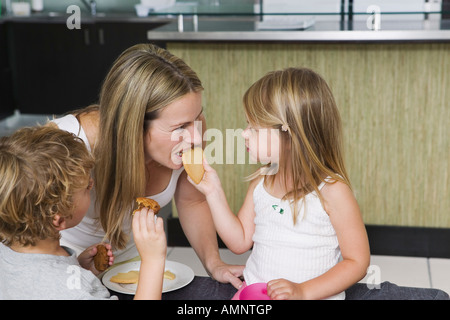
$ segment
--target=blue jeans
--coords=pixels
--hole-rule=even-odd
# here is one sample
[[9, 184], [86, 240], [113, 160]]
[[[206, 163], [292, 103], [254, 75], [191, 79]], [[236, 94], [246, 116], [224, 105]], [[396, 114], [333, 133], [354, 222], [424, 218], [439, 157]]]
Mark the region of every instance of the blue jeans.
[[346, 290], [346, 300], [449, 300], [449, 295], [445, 292], [438, 289], [407, 287], [398, 286], [395, 284], [388, 282], [383, 282], [379, 289], [369, 289], [366, 284], [357, 283]]

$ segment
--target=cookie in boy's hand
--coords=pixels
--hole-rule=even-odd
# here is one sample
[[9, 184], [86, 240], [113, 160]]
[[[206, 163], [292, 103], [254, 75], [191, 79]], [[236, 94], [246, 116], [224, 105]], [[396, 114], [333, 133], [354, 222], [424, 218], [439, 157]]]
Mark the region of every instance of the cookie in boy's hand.
[[94, 263], [95, 267], [97, 270], [102, 272], [106, 270], [109, 266], [109, 257], [107, 253], [107, 248], [103, 245], [97, 245], [97, 252], [95, 256], [94, 257]]
[[203, 162], [203, 150], [199, 147], [195, 147], [195, 148], [187, 150], [183, 152], [182, 159], [183, 165], [187, 173], [192, 180], [197, 184], [201, 181], [205, 172], [202, 162]]

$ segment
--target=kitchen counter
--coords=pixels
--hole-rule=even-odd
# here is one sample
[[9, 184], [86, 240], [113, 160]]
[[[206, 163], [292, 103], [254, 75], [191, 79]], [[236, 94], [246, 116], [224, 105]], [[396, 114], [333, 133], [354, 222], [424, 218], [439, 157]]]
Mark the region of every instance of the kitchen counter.
[[[147, 35], [148, 41], [177, 42], [450, 42], [450, 22], [448, 8], [439, 12], [430, 11], [410, 12], [383, 12], [380, 16], [380, 25], [377, 31], [369, 30], [368, 25], [371, 16], [363, 12], [355, 12], [351, 14], [346, 8], [341, 12], [292, 13], [294, 14], [278, 13], [261, 14], [251, 5], [232, 5], [208, 6], [185, 3], [174, 6], [158, 12], [152, 12], [146, 17], [139, 17], [133, 12], [98, 12], [96, 16], [92, 16], [82, 11], [81, 16], [81, 24], [103, 23], [150, 23], [160, 23], [165, 25], [155, 28], [149, 28]], [[0, 23], [10, 21], [16, 22], [45, 23], [65, 24], [71, 14], [62, 11], [56, 12], [32, 13], [29, 17], [0, 16]], [[274, 30], [258, 28], [259, 20], [266, 19], [279, 19], [281, 23], [290, 19], [306, 20], [314, 18], [312, 25], [307, 23], [304, 27]]]
[[382, 12], [379, 6], [370, 6], [366, 9], [364, 5], [345, 6], [343, 1], [340, 7], [335, 4], [319, 6], [305, 4], [299, 5], [293, 1], [288, 4], [279, 5], [275, 2], [267, 4], [251, 6], [247, 5], [228, 5], [212, 6], [178, 4], [159, 13], [166, 13], [178, 18], [177, 20], [148, 32], [148, 40], [153, 41], [180, 42], [314, 42], [425, 42], [445, 42], [450, 41], [450, 22], [448, 18], [449, 8], [437, 7], [430, 4], [423, 6], [392, 6]]
[[[86, 23], [104, 22], [107, 23], [151, 23], [172, 22], [176, 19], [168, 15], [156, 15], [144, 17], [139, 17], [132, 13], [106, 13], [100, 12], [94, 16], [82, 13], [81, 16], [81, 24]], [[45, 12], [41, 13], [33, 13], [28, 16], [21, 16], [5, 15], [0, 17], [0, 22], [10, 22], [43, 23], [66, 23], [67, 19], [72, 15], [70, 13], [60, 12]]]
[[148, 32], [148, 40], [153, 41], [174, 41], [178, 42], [193, 41], [244, 42], [388, 42], [392, 41], [399, 42], [446, 42], [450, 41], [450, 20], [436, 21], [414, 21], [386, 22], [382, 23], [382, 29], [377, 31], [368, 30], [365, 21], [346, 22], [334, 21], [318, 21], [312, 26], [303, 30], [258, 30], [255, 18], [239, 18], [231, 19], [215, 17], [211, 18], [201, 16], [196, 18], [190, 17], [183, 17], [182, 32], [179, 31], [180, 26], [179, 22], [172, 22]]
[[[147, 35], [148, 41], [181, 42], [310, 42], [450, 42], [450, 20], [413, 20], [403, 19], [396, 21], [382, 17], [380, 30], [374, 31], [368, 29], [366, 21], [362, 18], [350, 22], [346, 16], [341, 20], [336, 16], [334, 20], [320, 17], [310, 26], [303, 29], [279, 30], [258, 30], [258, 22], [260, 16], [249, 13], [239, 14], [235, 13], [221, 14], [183, 12], [179, 15], [175, 12], [159, 13], [153, 13], [146, 17], [139, 17], [132, 13], [107, 13], [99, 12], [95, 17], [85, 13], [81, 14], [81, 24], [104, 23], [131, 23], [152, 24], [157, 23], [164, 24], [157, 28], [149, 28]], [[27, 17], [9, 16], [0, 16], [0, 22], [45, 23], [65, 24], [71, 14], [63, 12], [46, 12], [42, 13], [34, 13]]]

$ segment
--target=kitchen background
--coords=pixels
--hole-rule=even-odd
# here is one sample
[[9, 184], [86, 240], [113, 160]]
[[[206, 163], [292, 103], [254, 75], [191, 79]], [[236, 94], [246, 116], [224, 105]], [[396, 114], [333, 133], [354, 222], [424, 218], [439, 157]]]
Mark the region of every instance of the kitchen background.
[[[249, 86], [268, 71], [291, 66], [302, 66], [311, 68], [323, 75], [332, 88], [343, 119], [348, 170], [366, 224], [409, 227], [450, 228], [450, 141], [450, 45], [449, 41], [433, 42], [359, 43], [211, 43], [170, 41], [158, 43], [184, 59], [198, 73], [204, 84], [204, 106], [209, 128], [227, 129], [245, 127], [241, 97]], [[0, 19], [0, 119], [10, 117], [17, 109], [23, 114], [58, 114], [96, 102], [101, 83], [112, 62], [124, 49], [138, 42], [147, 42], [147, 31], [156, 29], [168, 21], [160, 18], [133, 20], [120, 18], [86, 21], [80, 30], [68, 30], [65, 24], [67, 15], [51, 20], [33, 16], [28, 18]], [[242, 179], [256, 167], [248, 165], [216, 165], [232, 208], [236, 213], [242, 202], [247, 188]], [[97, 11], [134, 14], [134, 5], [140, 1], [97, 0]], [[86, 11], [80, 0], [44, 0], [45, 11], [64, 12], [69, 5], [76, 4]], [[225, 3], [244, 3], [238, 0]], [[3, 14], [6, 2], [2, 0]], [[398, 1], [405, 4], [409, 1]]]
[[[95, 0], [99, 11], [104, 12], [117, 12], [121, 13], [126, 12], [134, 13], [135, 11], [134, 5], [140, 3], [140, 0]], [[68, 6], [73, 5], [79, 5], [81, 9], [83, 7], [82, 0], [43, 0], [44, 4], [44, 10], [47, 11], [57, 11], [55, 12], [65, 11]], [[253, 4], [255, 0], [199, 0], [195, 1], [189, 0], [177, 0], [177, 3], [192, 3], [194, 2], [200, 5], [208, 5], [212, 3], [217, 5], [224, 4], [230, 5], [237, 4], [235, 5], [249, 4]], [[5, 6], [7, 0], [1, 0], [3, 7]], [[153, 1], [153, 3], [158, 3], [158, 1]], [[18, 0], [10, 0], [13, 2]], [[164, 0], [160, 2], [167, 2]]]

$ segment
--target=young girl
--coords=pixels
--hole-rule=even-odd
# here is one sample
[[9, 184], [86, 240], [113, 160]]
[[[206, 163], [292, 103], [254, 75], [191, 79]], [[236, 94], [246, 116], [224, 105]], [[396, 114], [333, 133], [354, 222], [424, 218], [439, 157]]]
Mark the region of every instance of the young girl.
[[250, 157], [267, 164], [252, 175], [248, 191], [242, 207], [236, 216], [231, 212], [217, 174], [204, 160], [205, 176], [197, 187], [207, 198], [218, 233], [230, 250], [239, 255], [254, 247], [244, 269], [245, 285], [267, 281], [267, 292], [271, 299], [344, 299], [346, 289], [364, 277], [370, 260], [368, 240], [358, 205], [352, 192], [343, 160], [341, 138], [342, 134], [340, 116], [330, 89], [324, 80], [316, 73], [307, 69], [290, 68], [269, 73], [251, 86], [244, 95], [244, 107], [248, 125], [243, 134]]

